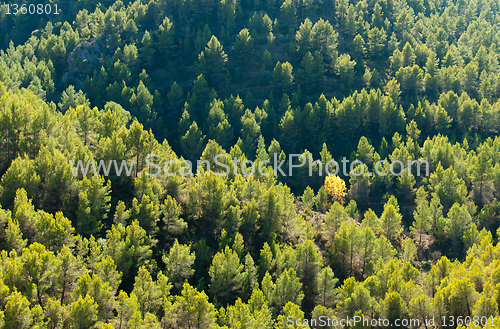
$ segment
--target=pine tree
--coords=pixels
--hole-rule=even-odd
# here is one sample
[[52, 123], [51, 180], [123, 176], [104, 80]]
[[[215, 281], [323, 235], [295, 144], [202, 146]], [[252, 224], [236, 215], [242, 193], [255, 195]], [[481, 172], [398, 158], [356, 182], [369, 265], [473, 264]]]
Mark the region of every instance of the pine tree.
[[211, 105], [206, 126], [207, 131], [208, 129], [208, 138], [215, 140], [224, 148], [229, 148], [232, 143], [234, 139], [233, 130], [224, 111], [224, 103], [219, 100], [214, 100]]
[[414, 262], [417, 255], [417, 249], [412, 239], [408, 239], [402, 243], [403, 252], [401, 256], [401, 260], [405, 263], [410, 263]]
[[443, 294], [447, 297], [449, 310], [453, 314], [459, 314], [472, 315], [473, 306], [479, 298], [479, 293], [475, 289], [474, 283], [467, 277], [462, 278], [452, 278], [448, 284], [446, 288], [443, 289]]
[[165, 17], [157, 32], [158, 40], [157, 46], [162, 56], [167, 59], [171, 59], [173, 57], [175, 48], [174, 39], [174, 35], [175, 31], [173, 27], [173, 22], [167, 17]]
[[470, 165], [468, 166], [467, 173], [469, 177], [471, 177], [473, 187], [473, 191], [472, 195], [477, 204], [481, 206], [488, 203], [492, 200], [493, 196], [493, 191], [494, 189], [491, 178], [492, 166], [492, 161], [485, 150], [481, 148], [476, 156], [472, 156], [470, 159]]
[[387, 36], [386, 32], [384, 28], [380, 28], [374, 27], [368, 33], [368, 49], [370, 54], [372, 58], [380, 58], [384, 55], [385, 51]]
[[[132, 203], [132, 207], [130, 213], [132, 220], [137, 220], [140, 226], [145, 229], [148, 235], [152, 237], [156, 237], [158, 230], [157, 222], [159, 221], [160, 211], [158, 203], [147, 195], [143, 195], [139, 204], [137, 198], [133, 198]], [[145, 177], [145, 169], [140, 174]]]
[[138, 50], [137, 46], [133, 43], [131, 44], [125, 45], [123, 49], [123, 62], [132, 73], [133, 74], [137, 73], [137, 71], [140, 65], [139, 58]]
[[64, 308], [62, 303], [58, 300], [54, 300], [49, 298], [46, 305], [45, 304], [44, 313], [46, 322], [49, 328], [54, 327], [61, 326], [67, 319], [67, 313]]
[[426, 76], [425, 87], [426, 93], [431, 101], [435, 101], [438, 97], [439, 93], [439, 79], [437, 75], [438, 73], [439, 60], [437, 58], [435, 53], [432, 53], [428, 56], [425, 67]]
[[120, 224], [114, 225], [111, 228], [106, 234], [107, 244], [104, 248], [104, 254], [111, 256], [115, 263], [119, 271], [123, 273], [123, 281], [131, 284], [131, 273], [135, 273], [140, 266], [144, 266], [150, 262], [150, 258], [152, 254], [151, 245], [151, 240], [144, 229], [140, 227], [137, 221], [134, 221], [126, 227]]
[[315, 197], [314, 192], [308, 185], [301, 198], [301, 200], [302, 208], [307, 212], [313, 210], [316, 204], [317, 200], [316, 195]]
[[403, 55], [399, 49], [395, 49], [392, 55], [392, 56], [389, 57], [392, 71], [395, 73], [396, 72], [402, 67], [403, 67]]
[[297, 47], [300, 55], [305, 55], [310, 49], [312, 45], [312, 37], [311, 35], [313, 26], [311, 21], [307, 17], [302, 24], [301, 22], [301, 24], [296, 34], [295, 38], [297, 42]]
[[[265, 274], [270, 272], [273, 273], [276, 265], [276, 261], [274, 258], [273, 252], [272, 252], [271, 248], [267, 242], [265, 242], [264, 245], [260, 251], [259, 268], [260, 277], [264, 277], [264, 273]], [[267, 296], [266, 294], [267, 298], [269, 298], [268, 294]]]
[[206, 119], [206, 106], [214, 97], [212, 97], [213, 91], [212, 88], [212, 93], [204, 76], [201, 73], [194, 82], [193, 87], [190, 93], [188, 93], [187, 102], [189, 105], [189, 111], [192, 116], [192, 120]]
[[187, 223], [181, 218], [180, 218], [182, 211], [181, 207], [174, 198], [169, 195], [168, 194], [161, 206], [162, 220], [164, 224], [164, 231], [161, 233], [168, 233], [169, 236], [175, 235], [179, 235], [187, 229]]
[[88, 295], [84, 298], [80, 295], [77, 300], [69, 305], [69, 312], [68, 316], [70, 320], [71, 325], [75, 328], [81, 329], [88, 328], [93, 326], [97, 320], [97, 313], [98, 305], [94, 302], [93, 298]]
[[316, 284], [318, 292], [316, 299], [317, 304], [326, 307], [333, 308], [336, 304], [336, 299], [337, 295], [336, 290], [336, 285], [338, 281], [334, 273], [331, 268], [328, 266], [321, 270], [316, 279]]
[[2, 321], [5, 328], [23, 328], [31, 326], [33, 320], [32, 315], [32, 310], [30, 310], [30, 304], [27, 298], [23, 296], [21, 292], [14, 290], [6, 299], [5, 311], [3, 313]]
[[339, 229], [341, 225], [348, 217], [347, 213], [344, 208], [339, 202], [335, 201], [331, 206], [326, 214], [323, 225], [323, 231], [328, 240], [333, 240], [336, 233]]
[[431, 190], [437, 195], [446, 212], [455, 202], [463, 203], [466, 195], [466, 187], [464, 182], [462, 179], [458, 178], [456, 170], [451, 166], [445, 170], [439, 162], [435, 171], [431, 175], [429, 179]]
[[226, 74], [226, 70], [225, 65], [227, 61], [227, 56], [223, 50], [223, 47], [215, 36], [213, 36], [207, 44], [204, 51], [202, 51], [198, 57], [197, 68], [198, 74], [203, 74], [205, 77], [209, 85], [215, 88], [222, 87]]
[[6, 249], [7, 251], [14, 250], [19, 254], [21, 254], [24, 247], [26, 247], [28, 240], [23, 238], [23, 236], [19, 224], [15, 219], [9, 218], [8, 221], [7, 226], [5, 230], [5, 237]]
[[471, 227], [472, 222], [472, 218], [468, 210], [466, 205], [461, 205], [461, 206], [457, 203], [455, 203], [448, 212], [447, 217], [446, 229], [451, 239], [456, 247], [462, 240], [463, 236], [467, 230]]
[[37, 301], [39, 305], [43, 307], [44, 301], [48, 296], [49, 290], [56, 281], [56, 274], [59, 270], [60, 262], [56, 257], [53, 252], [49, 251], [42, 245], [36, 242], [31, 244], [28, 248], [24, 249], [19, 261], [20, 270], [22, 274], [20, 278], [22, 282], [22, 286], [19, 287], [20, 291], [28, 294], [28, 289], [33, 289], [33, 284], [36, 289], [33, 296]]
[[251, 19], [249, 20], [248, 25], [250, 32], [254, 38], [259, 39], [262, 41], [265, 39], [272, 30], [272, 22], [268, 15], [264, 13], [255, 12]]
[[257, 143], [257, 147], [256, 154], [258, 159], [263, 160], [269, 160], [269, 156], [266, 150], [266, 147], [264, 137], [261, 135], [260, 135]]
[[[102, 280], [108, 283], [111, 289], [113, 296], [115, 295], [121, 282], [122, 273], [117, 270], [117, 267], [113, 259], [108, 255], [103, 257], [100, 261], [94, 264], [94, 270], [95, 274], [99, 276]], [[78, 267], [80, 260], [76, 259], [75, 264], [70, 264], [78, 270], [80, 269]], [[71, 278], [71, 267], [68, 267], [69, 270], [68, 273], [69, 278]], [[63, 266], [65, 261], [63, 257]]]
[[216, 300], [223, 305], [234, 302], [236, 298], [235, 293], [237, 293], [241, 290], [244, 277], [243, 273], [244, 266], [241, 264], [237, 254], [232, 250], [227, 245], [223, 252], [220, 252], [215, 255], [209, 270], [209, 274], [211, 278], [210, 290]]
[[271, 69], [273, 64], [273, 60], [270, 52], [268, 51], [270, 50], [266, 50], [263, 56], [262, 63], [264, 67], [266, 70], [270, 70]]
[[361, 35], [357, 34], [354, 39], [351, 45], [351, 49], [350, 53], [352, 54], [353, 58], [353, 60], [357, 63], [356, 66], [356, 72], [358, 73], [362, 73], [365, 68], [364, 65], [364, 59], [366, 51], [365, 45], [365, 41]]
[[234, 45], [235, 52], [237, 57], [240, 62], [240, 63], [244, 63], [246, 59], [248, 59], [251, 54], [252, 54], [253, 50], [253, 39], [249, 32], [249, 30], [245, 28], [240, 31], [237, 36]]
[[[303, 291], [311, 292], [312, 291], [317, 291], [316, 278], [322, 266], [322, 257], [319, 251], [319, 249], [312, 240], [307, 239], [303, 243], [298, 245], [297, 250], [297, 258], [298, 262], [297, 267], [297, 274], [299, 277], [303, 287]], [[304, 296], [303, 305], [305, 309], [314, 309], [314, 294], [308, 294]]]
[[[182, 86], [181, 86], [174, 81], [168, 94], [167, 93], [168, 101], [168, 105], [170, 110], [174, 113], [181, 113], [181, 110], [184, 103], [184, 94]], [[171, 116], [173, 116], [172, 113]]]
[[148, 88], [144, 84], [141, 79], [137, 88], [137, 93], [132, 96], [130, 100], [133, 109], [132, 114], [139, 118], [140, 122], [144, 124], [146, 127], [150, 128], [154, 126], [154, 123], [157, 117], [155, 110], [153, 108], [153, 95], [149, 92]]
[[338, 33], [334, 30], [332, 25], [330, 24], [328, 20], [324, 21], [321, 17], [314, 25], [311, 31], [312, 46], [315, 51], [319, 51], [324, 57], [324, 58], [331, 59], [335, 50], [336, 50], [338, 42]]
[[98, 111], [96, 107], [92, 109], [88, 106], [84, 105], [78, 105], [75, 110], [78, 124], [77, 132], [78, 130], [79, 135], [83, 135], [83, 141], [84, 145], [90, 144], [90, 138], [92, 135], [91, 133], [94, 129], [97, 123], [98, 119]]
[[197, 159], [201, 153], [205, 137], [194, 120], [193, 122], [184, 136], [182, 136], [180, 141], [182, 149], [184, 153], [190, 159]]
[[383, 21], [382, 8], [380, 4], [376, 3], [374, 7], [372, 18], [372, 25], [375, 27], [379, 28], [379, 29], [383, 27]]
[[344, 281], [344, 284], [340, 287], [339, 292], [339, 299], [340, 301], [337, 307], [343, 312], [344, 316], [348, 315], [353, 316], [357, 311], [361, 311], [364, 314], [369, 314], [370, 309], [375, 304], [375, 300], [370, 294], [370, 292], [366, 286], [361, 282], [356, 282], [353, 277]]
[[293, 69], [292, 65], [288, 62], [282, 63], [278, 61], [273, 72], [273, 76], [272, 83], [275, 89], [278, 94], [291, 92], [293, 85], [294, 80]]
[[494, 297], [487, 297], [487, 295], [483, 294], [476, 303], [474, 307], [474, 314], [477, 314], [477, 316], [484, 316], [489, 317], [494, 316], [498, 316], [498, 304]]
[[424, 88], [424, 73], [422, 69], [416, 65], [409, 67], [402, 67], [397, 71], [395, 76], [401, 87], [401, 94], [403, 97], [403, 101], [410, 102], [415, 102], [418, 96], [423, 92]]
[[[296, 120], [295, 114], [293, 110], [290, 109], [285, 112], [280, 121], [279, 126], [280, 136], [279, 136], [285, 151], [290, 151], [295, 149], [297, 145], [297, 141], [299, 138], [298, 122]], [[278, 157], [281, 162], [281, 154], [279, 154]], [[282, 98], [285, 100], [288, 100], [287, 96]], [[274, 158], [274, 154], [271, 158], [272, 159]]]
[[335, 12], [336, 20], [336, 21], [339, 26], [342, 26], [344, 23], [349, 4], [349, 0], [336, 0], [334, 4], [336, 13]]
[[415, 63], [416, 56], [413, 49], [411, 45], [407, 42], [403, 48], [402, 57], [402, 66], [404, 67], [413, 66]]
[[173, 245], [167, 254], [163, 255], [162, 259], [166, 266], [166, 274], [171, 282], [172, 282], [175, 290], [176, 291], [180, 292], [183, 285], [186, 279], [189, 279], [193, 274], [195, 270], [191, 268], [195, 261], [195, 252], [190, 252], [191, 247], [187, 245], [182, 245], [178, 243], [177, 238]]
[[357, 251], [359, 244], [359, 231], [354, 221], [346, 221], [341, 223], [339, 230], [335, 234], [334, 244], [334, 248], [335, 254], [337, 258], [341, 259], [341, 263], [342, 269], [346, 276], [349, 277], [353, 275], [354, 266], [354, 262]]
[[113, 320], [115, 320], [115, 328], [122, 328], [126, 326], [126, 325], [135, 313], [138, 312], [138, 301], [136, 296], [132, 293], [128, 297], [127, 293], [121, 290], [117, 297], [117, 301], [116, 305], [117, 317]]
[[302, 284], [296, 274], [295, 269], [289, 268], [282, 273], [276, 280], [275, 287], [273, 291], [271, 300], [275, 310], [279, 310], [283, 307], [288, 303], [293, 303], [300, 304], [304, 296], [304, 295], [301, 289], [302, 288]]
[[339, 76], [342, 82], [342, 85], [345, 87], [346, 91], [349, 91], [353, 82], [355, 73], [354, 69], [356, 65], [356, 61], [351, 61], [351, 58], [349, 54], [343, 54], [339, 56], [335, 65], [335, 71]]
[[419, 319], [421, 321], [425, 321], [425, 319], [428, 319], [428, 314], [432, 314], [434, 310], [432, 306], [432, 301], [430, 297], [424, 294], [421, 294], [411, 299], [408, 305], [408, 311], [410, 316], [415, 319]]
[[[367, 226], [363, 227], [359, 235], [360, 242], [359, 243], [359, 249], [361, 256], [362, 261], [361, 270], [361, 276], [369, 275], [372, 272], [374, 264], [377, 259], [376, 250], [376, 239], [375, 234], [371, 226]], [[372, 214], [376, 217], [374, 213]]]
[[290, 301], [283, 305], [282, 310], [278, 310], [280, 314], [277, 318], [277, 321], [274, 328], [278, 329], [299, 328], [295, 324], [290, 327], [288, 319], [304, 319], [304, 313], [296, 303]]
[[80, 90], [76, 93], [75, 88], [72, 84], [61, 94], [61, 101], [57, 105], [64, 114], [70, 107], [75, 108], [79, 105], [85, 105], [89, 107], [90, 103], [84, 93]]
[[389, 241], [393, 241], [402, 231], [401, 221], [402, 217], [399, 211], [399, 207], [396, 198], [392, 195], [384, 206], [384, 210], [380, 219], [380, 225], [379, 229], [385, 236]]
[[324, 70], [325, 72], [322, 56], [319, 52], [316, 52], [314, 57], [310, 52], [307, 52], [302, 61], [301, 68], [298, 72], [298, 77], [297, 81], [301, 86], [305, 93], [311, 93], [318, 89], [321, 85], [324, 79]]
[[[144, 267], [140, 267], [137, 276], [136, 275], [134, 286], [132, 292], [137, 298], [139, 306], [139, 310], [143, 319], [147, 313], [152, 313], [154, 314], [162, 303], [164, 297], [168, 297], [168, 293], [172, 285], [168, 285], [166, 293], [162, 291], [159, 285], [160, 281], [161, 280], [153, 281], [151, 275], [148, 270]], [[160, 271], [157, 278], [160, 279], [162, 275]]]
[[257, 269], [255, 265], [254, 261], [250, 254], [246, 254], [244, 264], [244, 280], [242, 285], [242, 289], [244, 300], [246, 297], [253, 296], [254, 293], [259, 286], [258, 281], [258, 276]]
[[90, 179], [84, 178], [80, 183], [82, 187], [81, 191], [78, 196], [78, 206], [76, 213], [78, 220], [76, 229], [81, 235], [88, 236], [99, 232], [102, 227], [102, 222], [107, 218], [110, 207], [111, 207], [110, 202], [111, 198], [109, 195], [111, 191], [111, 184], [109, 180], [105, 185], [104, 178], [101, 176], [94, 176]]
[[280, 25], [282, 30], [282, 32], [287, 32], [290, 28], [294, 28], [296, 23], [296, 7], [293, 1], [289, 0], [285, 0], [281, 6], [280, 9], [281, 14], [282, 22]]
[[281, 247], [280, 249], [279, 246], [275, 246], [275, 254], [276, 254], [275, 258], [276, 270], [273, 274], [274, 277], [281, 275], [284, 271], [290, 268], [297, 269], [298, 267], [298, 250], [293, 248], [291, 245]]
[[132, 40], [138, 32], [138, 29], [136, 24], [134, 20], [132, 19], [130, 19], [126, 21], [125, 27], [123, 32], [124, 32], [125, 39]]
[[112, 290], [109, 284], [103, 281], [98, 275], [94, 274], [91, 275], [87, 272], [78, 278], [75, 288], [72, 293], [72, 297], [75, 301], [80, 296], [90, 296], [97, 306], [97, 318], [108, 319], [112, 318], [112, 313], [114, 306], [114, 298]]
[[399, 293], [395, 291], [392, 291], [387, 293], [385, 298], [381, 302], [382, 313], [385, 318], [389, 319], [389, 321], [394, 321], [397, 319], [403, 318], [407, 315], [406, 304]]
[[154, 51], [152, 38], [149, 32], [145, 30], [145, 33], [141, 41], [142, 45], [139, 56], [141, 62], [143, 66], [147, 67], [145, 68], [150, 68], [154, 62]]
[[347, 12], [347, 16], [344, 25], [345, 30], [346, 28], [346, 33], [350, 40], [354, 38], [355, 34], [357, 33], [356, 22], [357, 16], [356, 9], [354, 5], [350, 4], [348, 9]]
[[410, 229], [413, 234], [418, 237], [418, 243], [422, 246], [422, 235], [427, 234], [431, 228], [432, 222], [432, 218], [431, 209], [428, 202], [426, 197], [427, 195], [422, 186], [417, 192], [417, 209], [413, 212], [414, 217], [414, 221]]
[[360, 138], [357, 149], [356, 154], [356, 159], [360, 160], [363, 164], [370, 165], [373, 163], [375, 149], [374, 148], [370, 143], [367, 138], [363, 136], [363, 137]]
[[172, 317], [177, 327], [182, 328], [192, 328], [197, 329], [214, 328], [217, 313], [213, 305], [208, 300], [208, 296], [203, 291], [198, 293], [197, 289], [191, 286], [187, 283], [185, 283], [181, 296], [178, 297], [172, 307], [167, 308], [166, 317]]
[[250, 155], [255, 153], [256, 148], [259, 136], [261, 135], [261, 130], [259, 125], [256, 120], [256, 115], [250, 111], [248, 108], [240, 119], [242, 127], [241, 132], [241, 136], [243, 143], [242, 147], [242, 151], [246, 154]]
[[[65, 246], [73, 247], [75, 239], [73, 235], [75, 231], [69, 219], [63, 216], [62, 212], [57, 212], [54, 216], [43, 211], [39, 211], [36, 218], [35, 227], [37, 234], [34, 240], [42, 244], [52, 251], [60, 251]], [[95, 204], [96, 208], [99, 206]]]

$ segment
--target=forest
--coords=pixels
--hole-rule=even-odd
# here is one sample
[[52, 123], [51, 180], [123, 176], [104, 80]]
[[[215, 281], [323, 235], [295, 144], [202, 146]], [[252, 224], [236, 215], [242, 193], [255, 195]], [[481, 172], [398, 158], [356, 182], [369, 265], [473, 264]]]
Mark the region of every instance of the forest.
[[[42, 14], [13, 10], [36, 3], [21, 1], [0, 3], [0, 314], [0, 328], [81, 329], [95, 328], [258, 329], [368, 327], [364, 325], [320, 325], [318, 319], [388, 319], [394, 328], [499, 328], [500, 320], [500, 2], [492, 0], [69, 0], [45, 0]], [[289, 176], [275, 176], [269, 160], [277, 158], [288, 168], [290, 154], [303, 154], [306, 159], [362, 161], [354, 170], [358, 175], [321, 176], [318, 164], [309, 163]], [[131, 175], [76, 173], [71, 164], [80, 161], [136, 162]], [[268, 176], [237, 168], [222, 176], [214, 161], [220, 155], [260, 164]], [[155, 164], [168, 164], [169, 173], [177, 172], [185, 160], [206, 163], [191, 175], [151, 175], [155, 170], [145, 157], [156, 153]], [[430, 173], [418, 176], [408, 167], [398, 176], [391, 174], [390, 162], [427, 161]], [[388, 160], [378, 168], [384, 175], [368, 175], [381, 160]], [[395, 324], [398, 319], [418, 319], [404, 324]]]

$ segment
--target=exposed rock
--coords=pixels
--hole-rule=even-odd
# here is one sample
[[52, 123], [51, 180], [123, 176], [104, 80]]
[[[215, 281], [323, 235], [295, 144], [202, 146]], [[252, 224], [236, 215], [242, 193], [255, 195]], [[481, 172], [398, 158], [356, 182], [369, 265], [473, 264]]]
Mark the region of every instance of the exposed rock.
[[101, 50], [102, 46], [98, 39], [94, 38], [88, 41], [84, 41], [77, 45], [73, 51], [69, 55], [67, 60], [68, 66], [68, 70], [64, 74], [61, 81], [64, 84], [73, 84], [78, 89], [82, 89], [83, 82], [86, 76], [99, 67]]

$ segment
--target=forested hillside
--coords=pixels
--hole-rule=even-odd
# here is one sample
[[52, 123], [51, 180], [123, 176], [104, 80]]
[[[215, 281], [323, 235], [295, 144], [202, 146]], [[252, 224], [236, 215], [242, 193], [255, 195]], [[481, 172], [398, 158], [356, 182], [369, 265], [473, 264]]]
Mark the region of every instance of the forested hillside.
[[[304, 321], [290, 323], [288, 319], [344, 319], [362, 315], [369, 319], [419, 319], [421, 327], [465, 325], [472, 328], [500, 326], [500, 77], [500, 5], [499, 1], [397, 0], [231, 0], [50, 1], [59, 14], [14, 14], [13, 3], [0, 4], [0, 291], [0, 328], [238, 328], [320, 328]], [[295, 169], [292, 176], [274, 175], [273, 158], [283, 161], [287, 169], [292, 152], [326, 162], [346, 158], [363, 162], [363, 175], [325, 176], [318, 164]], [[79, 161], [136, 161], [131, 175], [81, 173], [71, 166]], [[220, 154], [259, 164], [268, 175], [237, 169], [224, 176], [214, 160]], [[181, 169], [184, 160], [205, 160], [204, 168], [190, 175], [148, 175], [156, 170], [144, 158], [156, 153], [155, 162], [173, 173]], [[390, 162], [428, 161], [430, 173], [392, 175]], [[384, 175], [372, 175], [379, 160], [388, 160], [378, 168]], [[430, 326], [424, 320], [435, 317]]]

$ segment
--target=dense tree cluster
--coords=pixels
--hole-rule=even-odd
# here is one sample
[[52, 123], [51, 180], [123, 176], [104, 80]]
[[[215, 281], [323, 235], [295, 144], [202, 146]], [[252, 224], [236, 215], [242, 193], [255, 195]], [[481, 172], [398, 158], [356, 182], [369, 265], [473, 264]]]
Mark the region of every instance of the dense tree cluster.
[[[370, 318], [435, 318], [439, 326], [444, 316], [498, 316], [500, 308], [500, 244], [500, 134], [499, 5], [493, 1], [328, 1], [139, 1], [57, 1], [61, 15], [6, 15], [6, 3], [0, 9], [0, 97], [0, 328], [288, 328], [287, 316], [312, 318], [364, 315]], [[325, 176], [324, 168], [309, 162], [290, 176], [274, 176], [274, 165], [263, 161], [278, 158], [288, 169], [291, 152], [322, 160], [361, 160], [354, 170], [358, 175]], [[214, 160], [219, 153], [260, 164], [268, 176], [233, 166], [227, 176]], [[401, 176], [391, 175], [390, 163], [425, 159], [429, 164], [429, 175], [416, 175], [416, 167], [405, 168]], [[157, 153], [154, 161], [172, 173], [184, 171], [190, 175], [156, 175], [144, 157]], [[383, 175], [372, 175], [379, 160], [388, 160], [377, 168]], [[186, 168], [184, 160], [194, 161], [195, 168]], [[125, 165], [136, 164], [130, 172]]]
[[[353, 3], [339, 0], [325, 3], [286, 1], [281, 4], [273, 2], [178, 2], [169, 4], [155, 0], [148, 3], [124, 1], [90, 1], [61, 4], [61, 14], [53, 20], [44, 16], [38, 21], [22, 16], [5, 15], [6, 5], [1, 6], [0, 29], [6, 36], [0, 58], [1, 78], [7, 88], [26, 87], [43, 99], [55, 102], [62, 111], [83, 104], [104, 108], [108, 102], [118, 103], [135, 117], [160, 140], [167, 138], [176, 152], [189, 157], [198, 157], [209, 139], [215, 139], [227, 149], [240, 140], [245, 144], [244, 152], [253, 155], [257, 139], [261, 134], [267, 147], [274, 138], [280, 142], [285, 151], [302, 152], [306, 149], [317, 153], [324, 142], [336, 155], [352, 152], [362, 134], [377, 146], [395, 133], [404, 134], [406, 124], [414, 120], [422, 132], [422, 138], [440, 133], [455, 141], [490, 138], [498, 132], [500, 81], [498, 62], [499, 27], [496, 17], [497, 4], [422, 2], [384, 1], [364, 1]], [[249, 112], [245, 126], [240, 120], [248, 107], [255, 116], [255, 125]], [[290, 135], [288, 130], [296, 131], [294, 138], [281, 138]], [[213, 113], [213, 104], [217, 104], [218, 114]], [[192, 148], [194, 142], [204, 146]]]
[[[242, 175], [241, 168], [227, 176], [214, 175], [222, 168], [213, 165], [209, 176], [203, 169], [195, 176], [147, 176], [155, 168], [146, 166], [141, 157], [151, 151], [161, 156], [160, 162], [170, 160], [169, 171], [182, 167], [181, 160], [165, 140], [162, 145], [118, 104], [101, 110], [83, 105], [68, 109], [64, 114], [42, 101], [30, 90], [7, 91], [2, 85], [2, 162], [7, 169], [0, 182], [2, 267], [0, 273], [4, 302], [1, 312], [4, 326], [91, 327], [136, 328], [140, 327], [187, 328], [246, 327], [285, 328], [287, 315], [317, 317], [324, 315], [341, 318], [361, 313], [370, 317], [397, 318], [407, 316], [444, 315], [497, 316], [498, 312], [497, 283], [494, 275], [498, 257], [492, 234], [498, 227], [498, 151], [500, 139], [489, 139], [472, 151], [466, 141], [452, 145], [447, 138], [439, 135], [421, 145], [409, 136], [421, 134], [414, 123], [408, 125], [406, 142], [396, 133], [388, 149], [395, 149], [387, 157], [400, 159], [414, 152], [431, 163], [432, 171], [429, 177], [360, 176], [351, 178], [348, 193], [341, 177], [328, 178], [316, 194], [309, 186], [298, 199], [274, 176]], [[107, 159], [140, 160], [132, 176], [112, 174], [106, 177], [75, 171], [69, 160], [76, 159]], [[229, 154], [243, 161], [247, 158], [237, 144], [228, 153], [211, 139], [200, 156], [207, 168], [217, 154]], [[401, 197], [389, 196], [380, 211], [367, 208], [372, 198], [363, 189], [378, 191], [384, 188], [402, 193]], [[381, 157], [365, 138], [361, 138], [356, 153], [368, 160]], [[267, 150], [262, 147], [256, 156], [258, 162], [281, 150], [277, 141]], [[332, 158], [325, 145], [321, 156], [326, 159]], [[465, 256], [464, 262], [448, 260]], [[272, 172], [270, 165], [263, 169]]]

